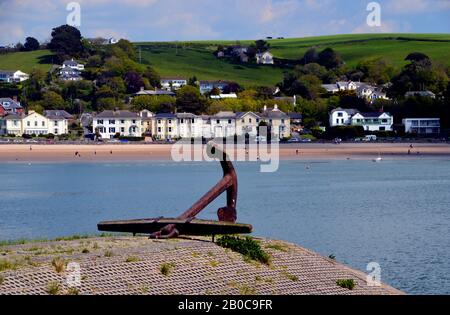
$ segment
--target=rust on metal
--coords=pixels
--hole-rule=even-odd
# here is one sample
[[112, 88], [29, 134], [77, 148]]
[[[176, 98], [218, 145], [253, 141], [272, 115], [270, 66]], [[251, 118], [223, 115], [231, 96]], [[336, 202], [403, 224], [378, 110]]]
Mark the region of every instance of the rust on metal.
[[[173, 238], [182, 235], [193, 235], [236, 234], [251, 233], [252, 229], [252, 225], [236, 224], [237, 218], [237, 212], [236, 208], [237, 204], [238, 186], [237, 175], [233, 165], [225, 151], [221, 150], [216, 144], [209, 142], [207, 148], [208, 155], [212, 158], [219, 160], [223, 171], [223, 178], [210, 190], [180, 216], [175, 219], [158, 218], [141, 220], [102, 222], [98, 224], [99, 231], [118, 232], [123, 232], [136, 234], [141, 233], [150, 233], [150, 238]], [[212, 202], [224, 192], [227, 194], [227, 205], [219, 209], [217, 213], [219, 221], [212, 221], [196, 220], [197, 215], [207, 207]]]

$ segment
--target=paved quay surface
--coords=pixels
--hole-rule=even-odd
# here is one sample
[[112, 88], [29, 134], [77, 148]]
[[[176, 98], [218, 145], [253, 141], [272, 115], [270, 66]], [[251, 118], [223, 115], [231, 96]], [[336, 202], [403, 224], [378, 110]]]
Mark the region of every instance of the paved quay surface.
[[[67, 241], [32, 243], [9, 246], [0, 246], [0, 295], [45, 294], [116, 295], [170, 295], [174, 294], [197, 295], [294, 295], [304, 294], [325, 295], [398, 295], [404, 293], [384, 284], [380, 287], [367, 287], [365, 274], [293, 244], [263, 239], [259, 239], [262, 247], [271, 257], [271, 263], [267, 265], [246, 259], [240, 254], [218, 246], [206, 238], [163, 240], [149, 240], [144, 237], [121, 237], [90, 238]], [[335, 283], [341, 279], [353, 279], [357, 286], [352, 290], [342, 288]], [[70, 288], [67, 279], [80, 280], [81, 285]], [[69, 269], [73, 262], [79, 264], [81, 270]]]

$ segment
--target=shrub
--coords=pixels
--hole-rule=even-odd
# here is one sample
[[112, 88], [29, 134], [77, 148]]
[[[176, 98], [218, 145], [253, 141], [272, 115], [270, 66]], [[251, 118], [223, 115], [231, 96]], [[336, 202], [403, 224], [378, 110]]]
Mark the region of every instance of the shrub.
[[51, 295], [58, 295], [58, 294], [60, 290], [60, 284], [57, 282], [50, 282], [47, 287], [47, 293]]
[[125, 262], [129, 263], [138, 262], [141, 260], [137, 257], [133, 256], [129, 256], [129, 258], [128, 256]]
[[171, 275], [170, 274], [172, 270], [175, 266], [175, 264], [173, 263], [163, 263], [160, 268], [160, 272], [165, 276]]
[[337, 280], [336, 283], [339, 286], [346, 289], [353, 290], [356, 284], [355, 283], [353, 279], [340, 279], [342, 280]]
[[270, 264], [270, 257], [267, 253], [263, 251], [259, 243], [250, 237], [243, 238], [230, 236], [223, 236], [217, 240], [217, 245], [226, 248], [228, 248], [243, 255], [247, 258], [266, 264]]
[[63, 258], [57, 257], [52, 260], [52, 265], [57, 273], [61, 273], [65, 270], [66, 264]]

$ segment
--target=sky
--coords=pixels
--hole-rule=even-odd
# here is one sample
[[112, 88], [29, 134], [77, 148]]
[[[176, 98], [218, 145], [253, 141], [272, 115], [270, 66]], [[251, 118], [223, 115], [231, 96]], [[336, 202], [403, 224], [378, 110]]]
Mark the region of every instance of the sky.
[[32, 36], [41, 41], [49, 39], [52, 28], [66, 23], [68, 14], [66, 7], [71, 2], [79, 2], [81, 10], [79, 28], [84, 37], [126, 38], [135, 41], [210, 40], [216, 39], [231, 40], [257, 39], [268, 37], [301, 37], [325, 35], [360, 33], [450, 33], [450, 0], [381, 0], [375, 1], [381, 6], [381, 26], [368, 27], [367, 16], [371, 13], [366, 9], [371, 0], [138, 0], [0, 0], [0, 46], [24, 41], [27, 36]]

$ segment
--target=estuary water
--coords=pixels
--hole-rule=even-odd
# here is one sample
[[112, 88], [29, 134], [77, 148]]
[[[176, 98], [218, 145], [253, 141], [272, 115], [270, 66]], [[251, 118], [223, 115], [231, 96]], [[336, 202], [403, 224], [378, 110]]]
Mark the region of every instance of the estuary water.
[[[369, 263], [376, 262], [381, 266], [382, 281], [410, 294], [450, 294], [450, 159], [397, 159], [374, 163], [370, 160], [330, 161], [282, 161], [278, 173], [259, 173], [259, 165], [248, 163], [237, 164], [239, 183], [238, 216], [240, 222], [253, 224], [255, 235], [289, 241], [317, 252], [325, 256], [334, 255], [338, 261], [365, 272]], [[105, 220], [146, 218], [162, 216], [171, 217], [179, 215], [221, 178], [221, 169], [217, 163], [126, 162], [120, 163], [78, 164], [70, 163], [52, 164], [0, 163], [0, 240], [51, 238], [76, 234], [95, 234], [97, 222]], [[222, 196], [201, 214], [200, 218], [216, 218], [216, 210], [226, 203]]]

